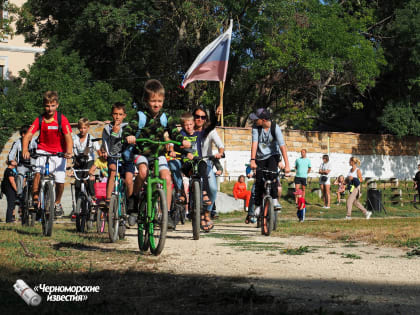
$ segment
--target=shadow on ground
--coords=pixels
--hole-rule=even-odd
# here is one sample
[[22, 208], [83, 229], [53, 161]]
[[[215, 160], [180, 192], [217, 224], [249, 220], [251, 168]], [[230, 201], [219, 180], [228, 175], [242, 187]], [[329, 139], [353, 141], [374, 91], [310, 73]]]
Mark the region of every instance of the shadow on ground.
[[[64, 273], [35, 272], [28, 270], [22, 270], [18, 273], [8, 273], [7, 279], [0, 279], [0, 314], [112, 314], [281, 314], [413, 314], [418, 311], [419, 301], [415, 298], [419, 296], [420, 290], [418, 286], [398, 286], [387, 284], [364, 284], [339, 281], [263, 279], [219, 277], [209, 276], [177, 275], [165, 273], [134, 271], [119, 272], [115, 271]], [[15, 279], [23, 279], [32, 287], [42, 284], [64, 286], [100, 286], [100, 293], [87, 293], [88, 299], [84, 302], [47, 302], [45, 293], [41, 293], [43, 300], [39, 307], [28, 307], [12, 289]]]

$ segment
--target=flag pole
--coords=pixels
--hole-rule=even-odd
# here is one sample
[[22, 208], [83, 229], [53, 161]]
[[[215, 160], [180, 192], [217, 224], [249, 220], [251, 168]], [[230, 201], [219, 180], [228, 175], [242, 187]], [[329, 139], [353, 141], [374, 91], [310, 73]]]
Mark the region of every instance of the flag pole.
[[218, 121], [221, 121], [221, 127], [224, 127], [224, 118], [223, 103], [224, 85], [225, 81], [219, 81], [220, 96], [219, 107], [220, 113], [218, 117]]

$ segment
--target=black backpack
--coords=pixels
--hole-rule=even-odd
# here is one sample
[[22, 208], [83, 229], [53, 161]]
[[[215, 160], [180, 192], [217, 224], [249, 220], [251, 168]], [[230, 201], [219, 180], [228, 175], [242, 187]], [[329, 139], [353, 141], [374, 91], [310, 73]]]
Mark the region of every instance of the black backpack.
[[[277, 141], [276, 132], [275, 134], [276, 127], [276, 123], [273, 121], [271, 121], [270, 131], [274, 141]], [[259, 127], [252, 127], [258, 129], [258, 139], [260, 138], [262, 131], [263, 127], [261, 126], [257, 126]]]

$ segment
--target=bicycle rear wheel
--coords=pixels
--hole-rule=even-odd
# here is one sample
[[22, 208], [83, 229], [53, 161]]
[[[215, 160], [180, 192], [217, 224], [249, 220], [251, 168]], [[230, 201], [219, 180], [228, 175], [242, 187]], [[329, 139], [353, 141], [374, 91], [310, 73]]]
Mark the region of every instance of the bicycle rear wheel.
[[152, 211], [154, 220], [149, 224], [149, 231], [150, 249], [152, 253], [157, 256], [161, 253], [164, 247], [166, 239], [168, 219], [168, 212], [167, 205], [166, 192], [161, 189], [157, 189], [154, 193], [152, 199]]
[[98, 207], [96, 215], [97, 233], [103, 233], [105, 232], [106, 218], [106, 212], [104, 211], [99, 207]]
[[262, 235], [264, 235], [269, 236], [272, 230], [273, 230], [274, 218], [274, 211], [273, 202], [271, 196], [268, 196], [263, 199], [263, 206], [261, 220], [261, 231]]
[[189, 204], [191, 204], [190, 211], [192, 211], [192, 222], [193, 238], [194, 240], [198, 240], [200, 236], [200, 230], [201, 208], [202, 208], [201, 203], [202, 198], [201, 187], [200, 183], [197, 179], [193, 181], [192, 190], [192, 203]]
[[146, 200], [139, 199], [141, 200], [138, 210], [138, 242], [139, 250], [142, 251], [146, 251], [148, 250], [150, 245], [149, 236], [149, 226], [147, 222], [147, 204]]
[[112, 195], [111, 198], [109, 206], [108, 217], [108, 231], [111, 242], [115, 242], [117, 241], [119, 236], [118, 235], [119, 220], [118, 213], [118, 196], [116, 195]]
[[44, 187], [44, 209], [42, 209], [42, 223], [43, 235], [47, 236], [51, 236], [52, 234], [53, 225], [54, 213], [55, 199], [54, 192], [54, 188], [51, 182], [47, 182]]
[[29, 211], [28, 195], [28, 188], [26, 185], [23, 190], [22, 197], [23, 195], [23, 200], [20, 201], [21, 205], [22, 213], [22, 225], [27, 226], [29, 226], [31, 213]]
[[86, 218], [87, 216], [87, 211], [86, 206], [87, 208], [87, 201], [84, 195], [77, 199], [76, 206], [76, 228], [77, 232], [85, 233]]

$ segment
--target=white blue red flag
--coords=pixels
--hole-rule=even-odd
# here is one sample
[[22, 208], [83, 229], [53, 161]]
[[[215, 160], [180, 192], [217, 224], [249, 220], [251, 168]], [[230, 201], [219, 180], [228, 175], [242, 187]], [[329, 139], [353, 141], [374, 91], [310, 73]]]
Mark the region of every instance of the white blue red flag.
[[230, 48], [232, 31], [232, 26], [233, 22], [231, 19], [229, 29], [219, 36], [202, 51], [197, 57], [191, 66], [185, 74], [180, 87], [185, 88], [190, 83], [197, 80], [212, 81], [225, 81], [226, 79]]

